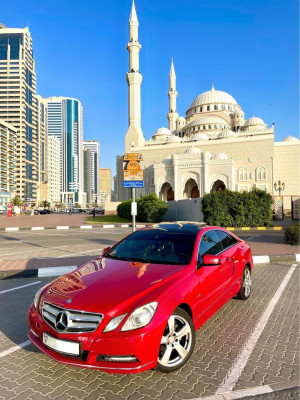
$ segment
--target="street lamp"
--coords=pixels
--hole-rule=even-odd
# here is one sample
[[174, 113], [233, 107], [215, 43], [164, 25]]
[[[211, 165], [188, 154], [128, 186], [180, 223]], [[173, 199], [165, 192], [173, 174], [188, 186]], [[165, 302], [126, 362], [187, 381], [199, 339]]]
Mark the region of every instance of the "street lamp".
[[275, 191], [279, 191], [279, 196], [281, 196], [281, 191], [284, 191], [285, 189], [285, 183], [280, 181], [280, 179], [277, 184], [275, 181], [274, 185]]

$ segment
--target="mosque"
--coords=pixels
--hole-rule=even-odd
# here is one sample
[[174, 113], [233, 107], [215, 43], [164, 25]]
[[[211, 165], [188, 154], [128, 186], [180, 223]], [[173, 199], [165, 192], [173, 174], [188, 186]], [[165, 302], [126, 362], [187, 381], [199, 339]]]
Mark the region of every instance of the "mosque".
[[[241, 106], [232, 95], [212, 86], [192, 101], [186, 112], [185, 117], [178, 115], [176, 108], [177, 93], [175, 67], [172, 59], [169, 76], [169, 90], [168, 128], [160, 127], [149, 140], [145, 139], [141, 127], [141, 90], [142, 76], [139, 71], [139, 52], [141, 48], [138, 38], [138, 21], [134, 1], [133, 2], [129, 22], [129, 40], [127, 47], [129, 54], [129, 71], [126, 76], [128, 87], [129, 126], [125, 138], [125, 153], [142, 153], [144, 166], [144, 189], [137, 189], [138, 196], [155, 192], [162, 200], [169, 201], [203, 197], [206, 193], [227, 188], [236, 191], [249, 191], [253, 188], [258, 188], [278, 196], [273, 184], [279, 180], [285, 182], [284, 200], [286, 209], [291, 209], [291, 196], [300, 196], [300, 172], [299, 168], [300, 150], [300, 140], [295, 137], [289, 136], [279, 143], [274, 143], [274, 124], [269, 128], [261, 118], [254, 116], [247, 119]], [[123, 188], [123, 156], [117, 156], [117, 175], [115, 179], [115, 197], [118, 202], [130, 198], [131, 190]]]

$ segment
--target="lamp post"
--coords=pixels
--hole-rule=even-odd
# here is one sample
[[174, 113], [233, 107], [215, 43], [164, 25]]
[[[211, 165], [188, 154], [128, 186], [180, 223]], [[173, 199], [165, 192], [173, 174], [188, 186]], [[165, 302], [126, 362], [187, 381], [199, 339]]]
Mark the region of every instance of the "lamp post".
[[277, 182], [274, 183], [274, 185], [275, 191], [279, 191], [279, 196], [281, 196], [281, 191], [284, 191], [285, 189], [285, 183], [280, 181], [279, 179], [277, 184]]

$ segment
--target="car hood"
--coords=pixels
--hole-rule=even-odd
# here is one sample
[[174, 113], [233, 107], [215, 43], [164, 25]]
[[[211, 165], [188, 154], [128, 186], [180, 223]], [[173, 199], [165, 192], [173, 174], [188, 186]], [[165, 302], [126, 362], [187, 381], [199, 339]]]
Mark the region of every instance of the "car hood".
[[178, 265], [150, 264], [135, 262], [117, 260], [99, 257], [85, 264], [78, 269], [56, 280], [50, 285], [42, 296], [42, 300], [69, 309], [79, 310], [106, 314], [108, 311], [110, 317], [130, 310], [144, 304], [144, 301], [153, 301], [165, 294], [167, 290], [174, 285], [176, 285], [187, 276], [187, 270], [188, 266]]

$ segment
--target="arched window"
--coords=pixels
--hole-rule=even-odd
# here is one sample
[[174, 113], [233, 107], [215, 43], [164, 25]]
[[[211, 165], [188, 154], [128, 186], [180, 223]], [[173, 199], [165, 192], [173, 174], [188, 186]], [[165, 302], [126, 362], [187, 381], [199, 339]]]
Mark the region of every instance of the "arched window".
[[258, 166], [260, 167], [257, 167], [256, 172], [256, 180], [259, 181], [266, 180], [266, 168], [262, 166]]
[[217, 125], [214, 125], [214, 129], [217, 129]]
[[207, 106], [207, 111], [210, 111], [210, 106]]
[[203, 125], [203, 129], [205, 130], [206, 129], [206, 125]]
[[201, 107], [200, 107], [200, 111], [201, 113], [203, 108]]
[[214, 105], [214, 110], [217, 110], [217, 105]]
[[210, 125], [209, 124], [208, 129], [212, 129], [212, 126]]
[[241, 181], [246, 181], [248, 180], [248, 176], [247, 169], [245, 167], [241, 167], [240, 169], [239, 167], [238, 174], [238, 180]]

